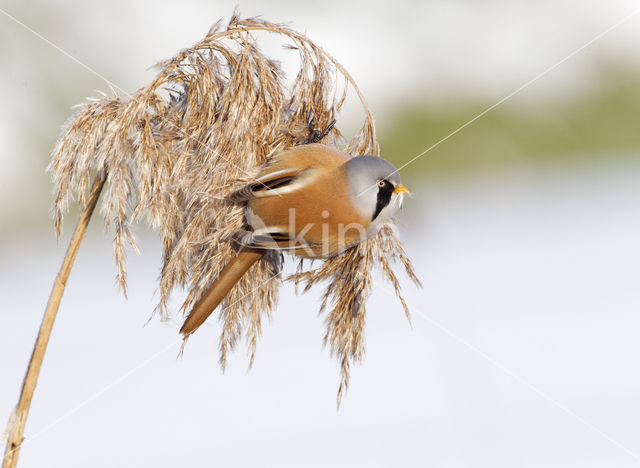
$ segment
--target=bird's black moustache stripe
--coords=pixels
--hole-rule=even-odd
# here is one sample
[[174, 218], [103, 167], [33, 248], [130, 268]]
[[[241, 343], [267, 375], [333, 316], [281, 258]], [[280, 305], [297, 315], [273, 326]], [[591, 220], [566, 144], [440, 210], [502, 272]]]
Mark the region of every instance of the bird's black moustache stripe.
[[[390, 184], [386, 184], [386, 186], [379, 189], [377, 195], [377, 199], [376, 208], [371, 221], [374, 221], [385, 207], [389, 205], [393, 189]], [[390, 191], [387, 187], [391, 187]]]

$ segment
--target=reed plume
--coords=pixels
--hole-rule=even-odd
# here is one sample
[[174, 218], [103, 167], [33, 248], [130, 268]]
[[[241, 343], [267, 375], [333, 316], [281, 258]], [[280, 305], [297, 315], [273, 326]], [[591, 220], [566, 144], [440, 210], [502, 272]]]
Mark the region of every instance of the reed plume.
[[[322, 141], [353, 155], [379, 153], [373, 116], [354, 80], [340, 64], [310, 39], [286, 26], [257, 18], [241, 19], [235, 11], [228, 24], [216, 23], [201, 41], [158, 64], [155, 80], [132, 95], [93, 99], [82, 105], [66, 124], [53, 152], [51, 166], [55, 195], [53, 211], [57, 235], [62, 232], [63, 216], [72, 197], [86, 209], [92, 174], [106, 175], [100, 211], [107, 227], [113, 230], [117, 282], [126, 294], [126, 246], [136, 247], [130, 227], [135, 220], [144, 220], [160, 234], [163, 241], [162, 266], [159, 282], [160, 300], [155, 312], [162, 318], [168, 318], [167, 300], [177, 285], [190, 290], [181, 310], [189, 310], [217, 276], [232, 252], [231, 239], [244, 223], [242, 208], [228, 201], [227, 196], [249, 181], [271, 156], [286, 148], [308, 142], [315, 132], [328, 128], [336, 121], [350, 89], [354, 90], [364, 109], [364, 122], [354, 136], [347, 140], [335, 125]], [[327, 282], [321, 307], [326, 315], [325, 343], [342, 366], [338, 402], [348, 385], [351, 364], [362, 359], [366, 301], [371, 289], [371, 270], [377, 265], [393, 285], [407, 314], [408, 310], [400, 294], [400, 284], [389, 264], [398, 259], [412, 280], [418, 281], [390, 223], [374, 238], [307, 271], [301, 261], [297, 273], [285, 279], [303, 285], [305, 291], [320, 282]], [[221, 308], [220, 364], [224, 370], [228, 353], [245, 335], [252, 364], [265, 317], [270, 316], [278, 301], [283, 255], [274, 251], [255, 264], [230, 293]], [[266, 56], [258, 44], [262, 34], [278, 34], [299, 59], [299, 73], [288, 82], [280, 63]], [[19, 446], [21, 435], [12, 439]]]

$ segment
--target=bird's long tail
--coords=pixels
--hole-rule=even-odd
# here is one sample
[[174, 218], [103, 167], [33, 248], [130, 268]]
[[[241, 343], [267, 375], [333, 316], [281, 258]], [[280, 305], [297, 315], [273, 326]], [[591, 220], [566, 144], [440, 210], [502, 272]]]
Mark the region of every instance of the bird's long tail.
[[181, 328], [180, 332], [185, 338], [193, 333], [211, 314], [227, 295], [232, 288], [249, 269], [258, 260], [264, 255], [264, 251], [252, 250], [244, 249], [246, 250], [240, 250], [237, 254], [223, 269], [216, 280], [195, 304]]

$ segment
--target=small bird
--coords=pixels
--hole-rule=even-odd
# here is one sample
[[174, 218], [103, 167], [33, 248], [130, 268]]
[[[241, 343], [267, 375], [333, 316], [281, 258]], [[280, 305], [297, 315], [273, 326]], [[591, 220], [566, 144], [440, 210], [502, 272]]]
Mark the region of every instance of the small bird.
[[189, 336], [203, 323], [250, 267], [269, 250], [275, 249], [306, 258], [327, 258], [337, 255], [375, 235], [382, 225], [394, 215], [401, 206], [404, 194], [410, 193], [401, 183], [400, 177], [394, 166], [380, 157], [368, 155], [352, 157], [329, 146], [314, 143], [297, 146], [275, 155], [255, 179], [229, 197], [233, 201], [245, 205], [245, 219], [248, 229], [239, 233], [236, 240], [239, 246], [235, 255], [223, 269], [216, 280], [195, 304], [180, 330], [183, 336]]

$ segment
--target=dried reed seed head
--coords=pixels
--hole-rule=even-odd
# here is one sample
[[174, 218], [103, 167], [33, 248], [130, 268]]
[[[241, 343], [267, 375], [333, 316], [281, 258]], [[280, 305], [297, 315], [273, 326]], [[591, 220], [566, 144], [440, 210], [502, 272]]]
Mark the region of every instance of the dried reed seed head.
[[[61, 232], [63, 215], [72, 194], [83, 206], [92, 172], [103, 170], [109, 175], [101, 209], [106, 225], [115, 229], [114, 254], [118, 268], [117, 282], [126, 288], [126, 244], [135, 246], [130, 223], [141, 216], [163, 237], [163, 263], [159, 282], [160, 298], [157, 311], [165, 318], [167, 300], [175, 285], [185, 286], [190, 291], [182, 307], [187, 311], [211, 284], [232, 253], [230, 238], [244, 226], [243, 209], [224, 198], [256, 174], [257, 167], [266, 164], [273, 154], [305, 141], [311, 129], [324, 129], [336, 118], [351, 86], [361, 100], [366, 116], [360, 131], [347, 142], [336, 127], [323, 139], [325, 143], [342, 147], [348, 154], [379, 154], [373, 118], [357, 86], [343, 67], [311, 40], [284, 25], [255, 18], [241, 19], [236, 11], [225, 28], [220, 20], [199, 43], [156, 65], [159, 71], [153, 82], [126, 99], [120, 97], [95, 99], [83, 105], [65, 125], [53, 153], [51, 165], [55, 194], [53, 210], [57, 232]], [[371, 268], [378, 264], [400, 298], [400, 285], [390, 266], [390, 260], [399, 259], [412, 279], [417, 281], [410, 264], [391, 228], [385, 228], [373, 239], [324, 262], [317, 268], [299, 272], [289, 278], [307, 290], [318, 282], [328, 281], [321, 307], [327, 312], [325, 342], [343, 367], [338, 399], [348, 384], [351, 363], [362, 359], [365, 303], [371, 289]], [[245, 333], [252, 364], [264, 316], [269, 315], [277, 303], [282, 255], [275, 251], [256, 264], [226, 298], [221, 311], [220, 363], [224, 368], [227, 354]], [[288, 41], [287, 47], [298, 53], [300, 66], [292, 83], [288, 87], [279, 63], [263, 54], [255, 34], [259, 31], [278, 34]]]

